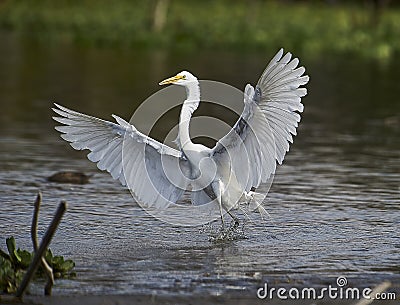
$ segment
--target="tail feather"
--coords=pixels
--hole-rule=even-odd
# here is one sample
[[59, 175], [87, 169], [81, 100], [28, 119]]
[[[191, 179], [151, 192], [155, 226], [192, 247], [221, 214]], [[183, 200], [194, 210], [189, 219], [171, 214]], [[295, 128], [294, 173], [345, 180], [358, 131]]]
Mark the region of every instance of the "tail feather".
[[264, 219], [264, 217], [266, 217], [270, 218], [270, 216], [269, 214], [263, 206], [262, 204], [266, 196], [266, 194], [259, 193], [250, 191], [248, 194], [249, 197], [250, 195], [249, 205], [248, 207], [250, 211], [258, 210], [258, 211], [260, 214], [262, 219]]

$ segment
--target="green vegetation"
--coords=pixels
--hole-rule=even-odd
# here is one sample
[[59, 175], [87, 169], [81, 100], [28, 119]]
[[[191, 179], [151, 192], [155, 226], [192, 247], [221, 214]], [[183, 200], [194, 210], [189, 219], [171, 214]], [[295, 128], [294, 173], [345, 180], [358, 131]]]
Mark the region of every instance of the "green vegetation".
[[[6, 243], [8, 251], [8, 254], [0, 249], [0, 292], [11, 293], [15, 293], [22, 279], [34, 256], [34, 254], [26, 250], [17, 249], [14, 237], [6, 238]], [[76, 274], [71, 271], [75, 266], [75, 263], [71, 260], [66, 260], [61, 256], [53, 256], [52, 251], [48, 248], [45, 257], [46, 261], [53, 270], [55, 278], [67, 278], [72, 277]], [[39, 277], [44, 277], [45, 275], [43, 270], [40, 266], [36, 274]]]
[[46, 43], [64, 41], [88, 45], [120, 47], [162, 48], [190, 50], [197, 48], [247, 50], [256, 50], [275, 49], [282, 46], [301, 54], [321, 55], [325, 53], [355, 54], [371, 58], [389, 58], [400, 51], [400, 9], [396, 7], [384, 10], [377, 10], [370, 6], [360, 4], [328, 5], [320, 1], [281, 3], [277, 1], [238, 0], [202, 1], [172, 0], [135, 1], [123, 0], [116, 1], [96, 0], [62, 0], [54, 1], [48, 0], [26, 1], [7, 0], [0, 3], [0, 28], [7, 29]]

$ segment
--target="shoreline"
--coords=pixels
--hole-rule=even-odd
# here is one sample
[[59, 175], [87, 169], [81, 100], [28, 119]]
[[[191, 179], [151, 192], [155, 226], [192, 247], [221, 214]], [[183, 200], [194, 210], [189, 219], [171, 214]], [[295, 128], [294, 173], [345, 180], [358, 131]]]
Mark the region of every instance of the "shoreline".
[[[162, 0], [137, 4], [129, 1], [119, 1], [111, 6], [104, 0], [96, 2], [86, 1], [72, 4], [67, 1], [61, 1], [56, 5], [48, 5], [47, 1], [37, 1], [34, 5], [23, 2], [7, 1], [0, 4], [0, 30], [17, 33], [24, 38], [44, 44], [61, 43], [70, 43], [84, 46], [130, 48], [150, 50], [159, 49], [191, 51], [199, 49], [220, 50], [229, 49], [244, 52], [269, 49], [278, 49], [283, 46], [299, 55], [322, 56], [329, 54], [355, 55], [363, 58], [385, 60], [395, 57], [400, 51], [400, 28], [397, 21], [400, 17], [400, 10], [398, 6], [390, 6], [377, 10], [370, 6], [342, 4], [334, 5], [317, 5], [310, 3], [294, 3], [288, 4], [254, 1], [250, 3], [239, 1], [196, 2], [188, 4], [184, 1], [170, 1], [160, 17], [154, 8], [155, 3], [164, 3]], [[214, 21], [210, 23], [210, 13]], [[162, 22], [156, 23], [161, 18]]]

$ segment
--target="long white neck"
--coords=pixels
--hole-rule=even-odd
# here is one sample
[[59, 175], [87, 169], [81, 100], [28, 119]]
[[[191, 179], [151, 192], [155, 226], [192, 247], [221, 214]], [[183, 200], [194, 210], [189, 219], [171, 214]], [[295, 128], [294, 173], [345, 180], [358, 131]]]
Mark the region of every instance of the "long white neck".
[[200, 101], [200, 90], [198, 81], [197, 80], [187, 84], [186, 87], [187, 98], [183, 103], [180, 115], [179, 128], [177, 143], [180, 149], [190, 148], [193, 144], [190, 138], [189, 130], [190, 120], [194, 111], [198, 108]]

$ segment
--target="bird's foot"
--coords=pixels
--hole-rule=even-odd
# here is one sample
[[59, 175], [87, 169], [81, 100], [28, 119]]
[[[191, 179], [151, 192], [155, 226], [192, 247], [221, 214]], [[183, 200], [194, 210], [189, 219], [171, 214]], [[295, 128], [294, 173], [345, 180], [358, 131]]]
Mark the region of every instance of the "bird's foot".
[[220, 242], [224, 242], [236, 240], [246, 238], [245, 234], [244, 233], [243, 228], [240, 228], [240, 223], [238, 219], [237, 218], [232, 220], [229, 226], [222, 225], [220, 226], [218, 231], [211, 234], [210, 239], [210, 241], [218, 243]]
[[[239, 225], [239, 221], [238, 217], [231, 213], [231, 211], [226, 212], [230, 215], [234, 222], [233, 227], [233, 228], [237, 228]], [[231, 226], [232, 228], [232, 224], [231, 222]]]
[[238, 219], [236, 217], [233, 221], [233, 226], [231, 222], [231, 226], [233, 229], [237, 229], [239, 227], [239, 223], [240, 224]]

